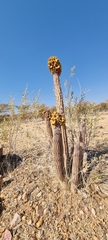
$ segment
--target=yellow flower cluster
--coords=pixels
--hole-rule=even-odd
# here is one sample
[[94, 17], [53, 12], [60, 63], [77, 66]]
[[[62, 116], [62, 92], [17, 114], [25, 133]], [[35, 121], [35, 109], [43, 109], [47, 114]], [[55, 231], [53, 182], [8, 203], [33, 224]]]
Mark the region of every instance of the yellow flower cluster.
[[51, 111], [47, 109], [46, 110], [45, 109], [43, 113], [46, 118], [50, 120], [51, 118]]
[[51, 113], [51, 111], [47, 109], [46, 110], [45, 109], [43, 113], [46, 118], [50, 120], [51, 124], [56, 126], [58, 123], [61, 125], [65, 123], [65, 117], [60, 114], [56, 112]]
[[49, 58], [48, 61], [48, 67], [50, 71], [52, 74], [57, 73], [60, 77], [60, 75], [62, 71], [62, 67], [58, 58], [54, 56], [53, 56]]
[[52, 115], [51, 119], [50, 120], [51, 124], [53, 125], [57, 125], [58, 122], [60, 125], [61, 125], [65, 123], [65, 119], [64, 116], [63, 116], [56, 112], [55, 111]]

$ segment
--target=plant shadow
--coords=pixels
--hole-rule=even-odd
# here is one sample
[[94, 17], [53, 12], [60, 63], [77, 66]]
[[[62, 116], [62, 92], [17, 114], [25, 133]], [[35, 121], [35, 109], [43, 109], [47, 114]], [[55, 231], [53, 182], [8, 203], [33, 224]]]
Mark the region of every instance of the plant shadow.
[[107, 167], [108, 155], [108, 145], [101, 144], [103, 145], [99, 146], [102, 148], [97, 148], [101, 150], [86, 150], [87, 154], [87, 164], [88, 166], [86, 171], [85, 172], [83, 178], [84, 176], [84, 181], [87, 182], [87, 178], [88, 180], [90, 174], [96, 167], [97, 166], [100, 164], [101, 164], [102, 161], [105, 160], [106, 164]]
[[4, 199], [3, 200], [0, 196], [0, 216], [1, 216], [3, 211], [5, 208], [3, 201]]
[[7, 174], [11, 172], [21, 164], [22, 160], [22, 159], [19, 155], [13, 154], [8, 153], [7, 155], [2, 155], [2, 157], [0, 159], [0, 175], [4, 176], [3, 177], [7, 175]]

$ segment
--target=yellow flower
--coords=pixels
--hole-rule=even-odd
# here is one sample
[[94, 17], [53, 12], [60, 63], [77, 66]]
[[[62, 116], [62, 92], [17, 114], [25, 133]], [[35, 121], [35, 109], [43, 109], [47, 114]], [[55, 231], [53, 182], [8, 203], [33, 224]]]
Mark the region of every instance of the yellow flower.
[[54, 112], [52, 115], [52, 118], [56, 120], [58, 119], [58, 113]]
[[63, 124], [65, 122], [65, 118], [63, 116], [61, 121], [62, 121]]
[[65, 123], [65, 117], [59, 114], [58, 122], [61, 124]]
[[56, 120], [51, 118], [50, 122], [51, 122], [52, 125], [56, 125]]
[[58, 58], [53, 56], [49, 58], [48, 61], [48, 67], [52, 74], [57, 73], [59, 76], [61, 74], [62, 68], [62, 67]]

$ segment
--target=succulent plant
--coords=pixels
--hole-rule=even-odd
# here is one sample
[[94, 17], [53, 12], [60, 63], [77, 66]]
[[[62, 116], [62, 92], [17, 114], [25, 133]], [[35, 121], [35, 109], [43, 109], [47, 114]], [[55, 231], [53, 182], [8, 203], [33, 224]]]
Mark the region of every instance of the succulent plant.
[[63, 148], [62, 141], [61, 128], [59, 123], [58, 126], [56, 126], [53, 130], [53, 155], [55, 167], [56, 175], [58, 179], [62, 182], [64, 181], [65, 177], [64, 161], [63, 154]]
[[[66, 129], [64, 113], [64, 106], [62, 90], [60, 84], [60, 79], [59, 77], [62, 71], [62, 67], [59, 58], [58, 58], [55, 56], [51, 56], [48, 60], [48, 67], [50, 71], [53, 76], [54, 86], [54, 90], [56, 101], [56, 105], [57, 113], [53, 113], [51, 117], [50, 121], [53, 126], [55, 126], [55, 130], [57, 128], [59, 128], [61, 133], [61, 137], [62, 141], [61, 141], [63, 154], [64, 164], [66, 175], [67, 173], [67, 162], [69, 159], [68, 145]], [[54, 146], [54, 141], [53, 144]], [[62, 162], [62, 157], [61, 160]]]
[[[47, 129], [51, 144], [52, 150], [55, 166], [56, 173], [59, 180], [64, 183], [65, 181], [65, 176], [70, 178], [70, 171], [69, 167], [71, 166], [71, 159], [72, 161], [72, 171], [71, 188], [71, 192], [75, 192], [77, 187], [79, 187], [82, 182], [81, 172], [83, 164], [83, 156], [84, 150], [85, 136], [86, 126], [84, 120], [82, 123], [80, 127], [80, 131], [79, 142], [73, 147], [72, 156], [69, 153], [68, 143], [65, 120], [65, 115], [63, 97], [62, 90], [60, 84], [60, 75], [62, 71], [62, 66], [59, 59], [55, 56], [51, 56], [48, 60], [48, 67], [50, 71], [53, 76], [54, 88], [55, 97], [56, 101], [56, 112], [50, 113], [52, 112], [45, 112], [46, 122]], [[52, 130], [52, 126], [54, 126], [53, 128]]]
[[61, 64], [59, 60], [56, 56], [51, 56], [48, 60], [48, 67], [50, 71], [52, 74], [57, 73], [60, 77], [61, 71], [62, 73], [62, 68]]
[[50, 143], [51, 148], [52, 147], [52, 143], [53, 135], [52, 129], [50, 121], [52, 114], [51, 116], [51, 111], [49, 109], [45, 109], [47, 110], [44, 110], [43, 115], [44, 113], [46, 124], [46, 128], [48, 135]]
[[81, 145], [80, 147], [80, 142], [77, 142], [74, 146], [73, 161], [72, 167], [72, 171], [71, 186], [71, 192], [74, 193], [76, 192], [77, 187], [79, 187], [82, 181], [81, 170], [82, 170], [83, 158], [83, 153]]

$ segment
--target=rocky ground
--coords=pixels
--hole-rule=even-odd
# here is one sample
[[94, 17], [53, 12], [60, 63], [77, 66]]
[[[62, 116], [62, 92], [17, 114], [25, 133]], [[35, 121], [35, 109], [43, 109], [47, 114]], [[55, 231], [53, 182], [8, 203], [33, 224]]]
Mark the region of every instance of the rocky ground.
[[[61, 186], [56, 177], [53, 164], [53, 160], [48, 141], [44, 122], [32, 123], [23, 123], [18, 134], [15, 154], [8, 156], [7, 159], [4, 155], [4, 161], [8, 162], [8, 174], [4, 174], [3, 182], [0, 201], [0, 240], [40, 240], [46, 240], [87, 240], [91, 239], [96, 240], [108, 240], [108, 163], [108, 157], [107, 152], [108, 148], [107, 144], [108, 134], [106, 117], [104, 125], [101, 118], [99, 128], [96, 138], [100, 139], [99, 146], [100, 156], [95, 156], [91, 157], [92, 161], [90, 161], [85, 171], [87, 175], [87, 180], [83, 188], [79, 190], [77, 194], [73, 196], [71, 194], [70, 189], [65, 189]], [[6, 154], [7, 146], [4, 142], [4, 154]], [[5, 170], [5, 163], [3, 167]], [[69, 181], [69, 187], [70, 185], [70, 179]]]

